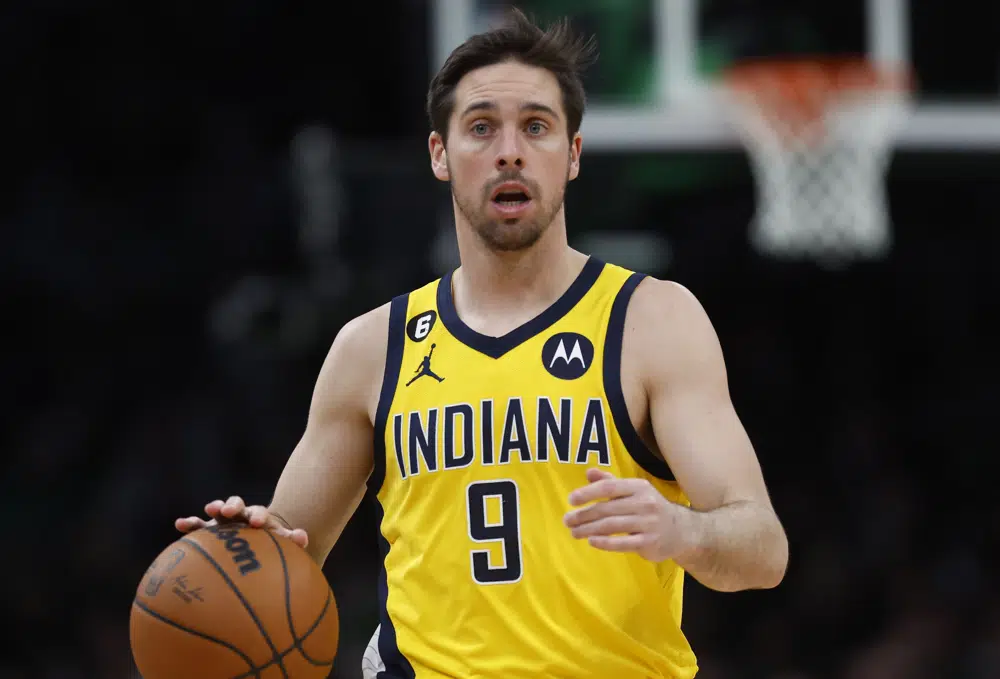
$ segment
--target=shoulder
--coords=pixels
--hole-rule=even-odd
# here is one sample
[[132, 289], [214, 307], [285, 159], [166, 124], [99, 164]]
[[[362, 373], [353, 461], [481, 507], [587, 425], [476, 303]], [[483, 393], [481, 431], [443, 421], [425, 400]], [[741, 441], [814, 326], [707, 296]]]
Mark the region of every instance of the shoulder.
[[372, 402], [376, 402], [382, 379], [388, 342], [391, 303], [387, 303], [352, 319], [342, 326], [333, 341], [320, 371], [317, 386], [317, 394], [326, 404], [342, 406], [351, 403], [370, 411]]
[[624, 342], [642, 365], [644, 374], [651, 376], [702, 367], [713, 369], [721, 366], [722, 356], [717, 333], [703, 305], [691, 291], [679, 283], [646, 276], [635, 290], [626, 313]]
[[636, 288], [629, 305], [628, 316], [639, 328], [677, 329], [677, 322], [694, 322], [699, 325], [708, 321], [707, 313], [701, 303], [691, 291], [677, 282], [645, 276]]
[[429, 295], [435, 295], [441, 278], [427, 283], [420, 288], [398, 295], [393, 299], [351, 320], [343, 326], [334, 341], [333, 351], [348, 355], [353, 359], [365, 364], [372, 362], [377, 364], [380, 378], [390, 339], [390, 335], [401, 331], [411, 302], [415, 300], [419, 303], [427, 300]]
[[334, 341], [334, 347], [346, 352], [359, 359], [378, 356], [379, 350], [384, 354], [388, 338], [388, 330], [390, 318], [391, 301], [352, 319], [345, 324], [338, 333]]

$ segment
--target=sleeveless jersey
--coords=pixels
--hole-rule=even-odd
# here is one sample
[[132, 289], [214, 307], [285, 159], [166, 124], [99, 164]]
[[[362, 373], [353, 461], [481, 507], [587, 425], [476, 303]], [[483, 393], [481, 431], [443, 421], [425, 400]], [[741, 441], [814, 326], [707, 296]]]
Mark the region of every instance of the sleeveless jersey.
[[587, 484], [585, 470], [598, 466], [618, 476], [645, 478], [673, 502], [688, 504], [665, 463], [645, 446], [629, 420], [619, 377], [626, 307], [642, 275], [591, 258], [562, 297], [537, 317], [500, 338], [481, 335], [463, 323], [454, 307], [450, 275], [391, 302], [386, 369], [375, 422], [375, 467], [370, 483], [379, 505], [383, 569], [379, 582], [381, 634], [378, 647], [386, 668], [379, 679], [590, 677], [663, 677], [687, 679], [696, 675], [696, 659], [680, 627], [684, 573], [672, 560], [655, 565], [637, 555], [601, 551], [573, 537], [563, 521], [571, 491]]

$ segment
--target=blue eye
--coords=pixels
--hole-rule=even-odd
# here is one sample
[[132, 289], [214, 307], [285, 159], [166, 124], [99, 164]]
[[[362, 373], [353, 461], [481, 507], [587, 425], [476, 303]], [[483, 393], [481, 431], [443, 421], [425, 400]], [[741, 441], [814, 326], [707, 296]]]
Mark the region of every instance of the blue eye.
[[529, 133], [534, 134], [542, 134], [545, 130], [545, 126], [541, 123], [536, 121], [529, 124], [528, 129]]
[[476, 123], [472, 128], [473, 134], [481, 135], [486, 134], [489, 130], [489, 126], [485, 123]]

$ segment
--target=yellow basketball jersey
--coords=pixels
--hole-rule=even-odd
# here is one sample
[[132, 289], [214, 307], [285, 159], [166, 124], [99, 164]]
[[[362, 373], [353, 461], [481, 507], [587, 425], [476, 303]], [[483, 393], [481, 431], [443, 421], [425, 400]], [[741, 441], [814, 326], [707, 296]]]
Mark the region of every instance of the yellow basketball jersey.
[[626, 305], [643, 276], [591, 258], [564, 296], [535, 319], [499, 338], [481, 335], [463, 323], [454, 308], [450, 275], [392, 301], [385, 375], [376, 420], [376, 458], [371, 483], [381, 509], [380, 526], [384, 566], [379, 585], [382, 609], [379, 651], [387, 669], [379, 677], [502, 679], [571, 677], [688, 679], [696, 674], [696, 659], [680, 627], [684, 573], [672, 560], [656, 565], [634, 554], [607, 553], [573, 537], [563, 521], [571, 491], [587, 484], [585, 470], [599, 466], [618, 476], [647, 478], [671, 501], [687, 503], [666, 464], [643, 444], [629, 420], [619, 377]]

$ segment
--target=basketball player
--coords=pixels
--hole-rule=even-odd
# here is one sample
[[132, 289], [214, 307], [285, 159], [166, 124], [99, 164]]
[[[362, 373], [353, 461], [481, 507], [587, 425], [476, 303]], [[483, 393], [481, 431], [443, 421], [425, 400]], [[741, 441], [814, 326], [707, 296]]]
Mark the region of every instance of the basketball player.
[[[591, 57], [593, 43], [574, 36], [563, 22], [544, 31], [516, 12], [505, 26], [471, 38], [455, 50], [429, 86], [430, 164], [435, 177], [450, 184], [462, 266], [442, 278], [351, 321], [339, 332], [319, 373], [304, 435], [290, 456], [269, 506], [246, 506], [238, 496], [206, 505], [208, 517], [240, 520], [291, 536], [322, 565], [367, 489], [379, 502], [382, 567], [378, 590], [381, 611], [378, 644], [382, 678], [499, 677], [693, 677], [698, 664], [680, 625], [684, 573], [720, 592], [777, 586], [787, 566], [787, 540], [770, 502], [755, 453], [730, 400], [723, 358], [714, 328], [694, 296], [680, 286], [601, 262], [568, 247], [563, 192], [580, 171], [584, 98], [579, 72]], [[175, 522], [180, 531], [198, 529], [206, 521], [192, 516]]]

